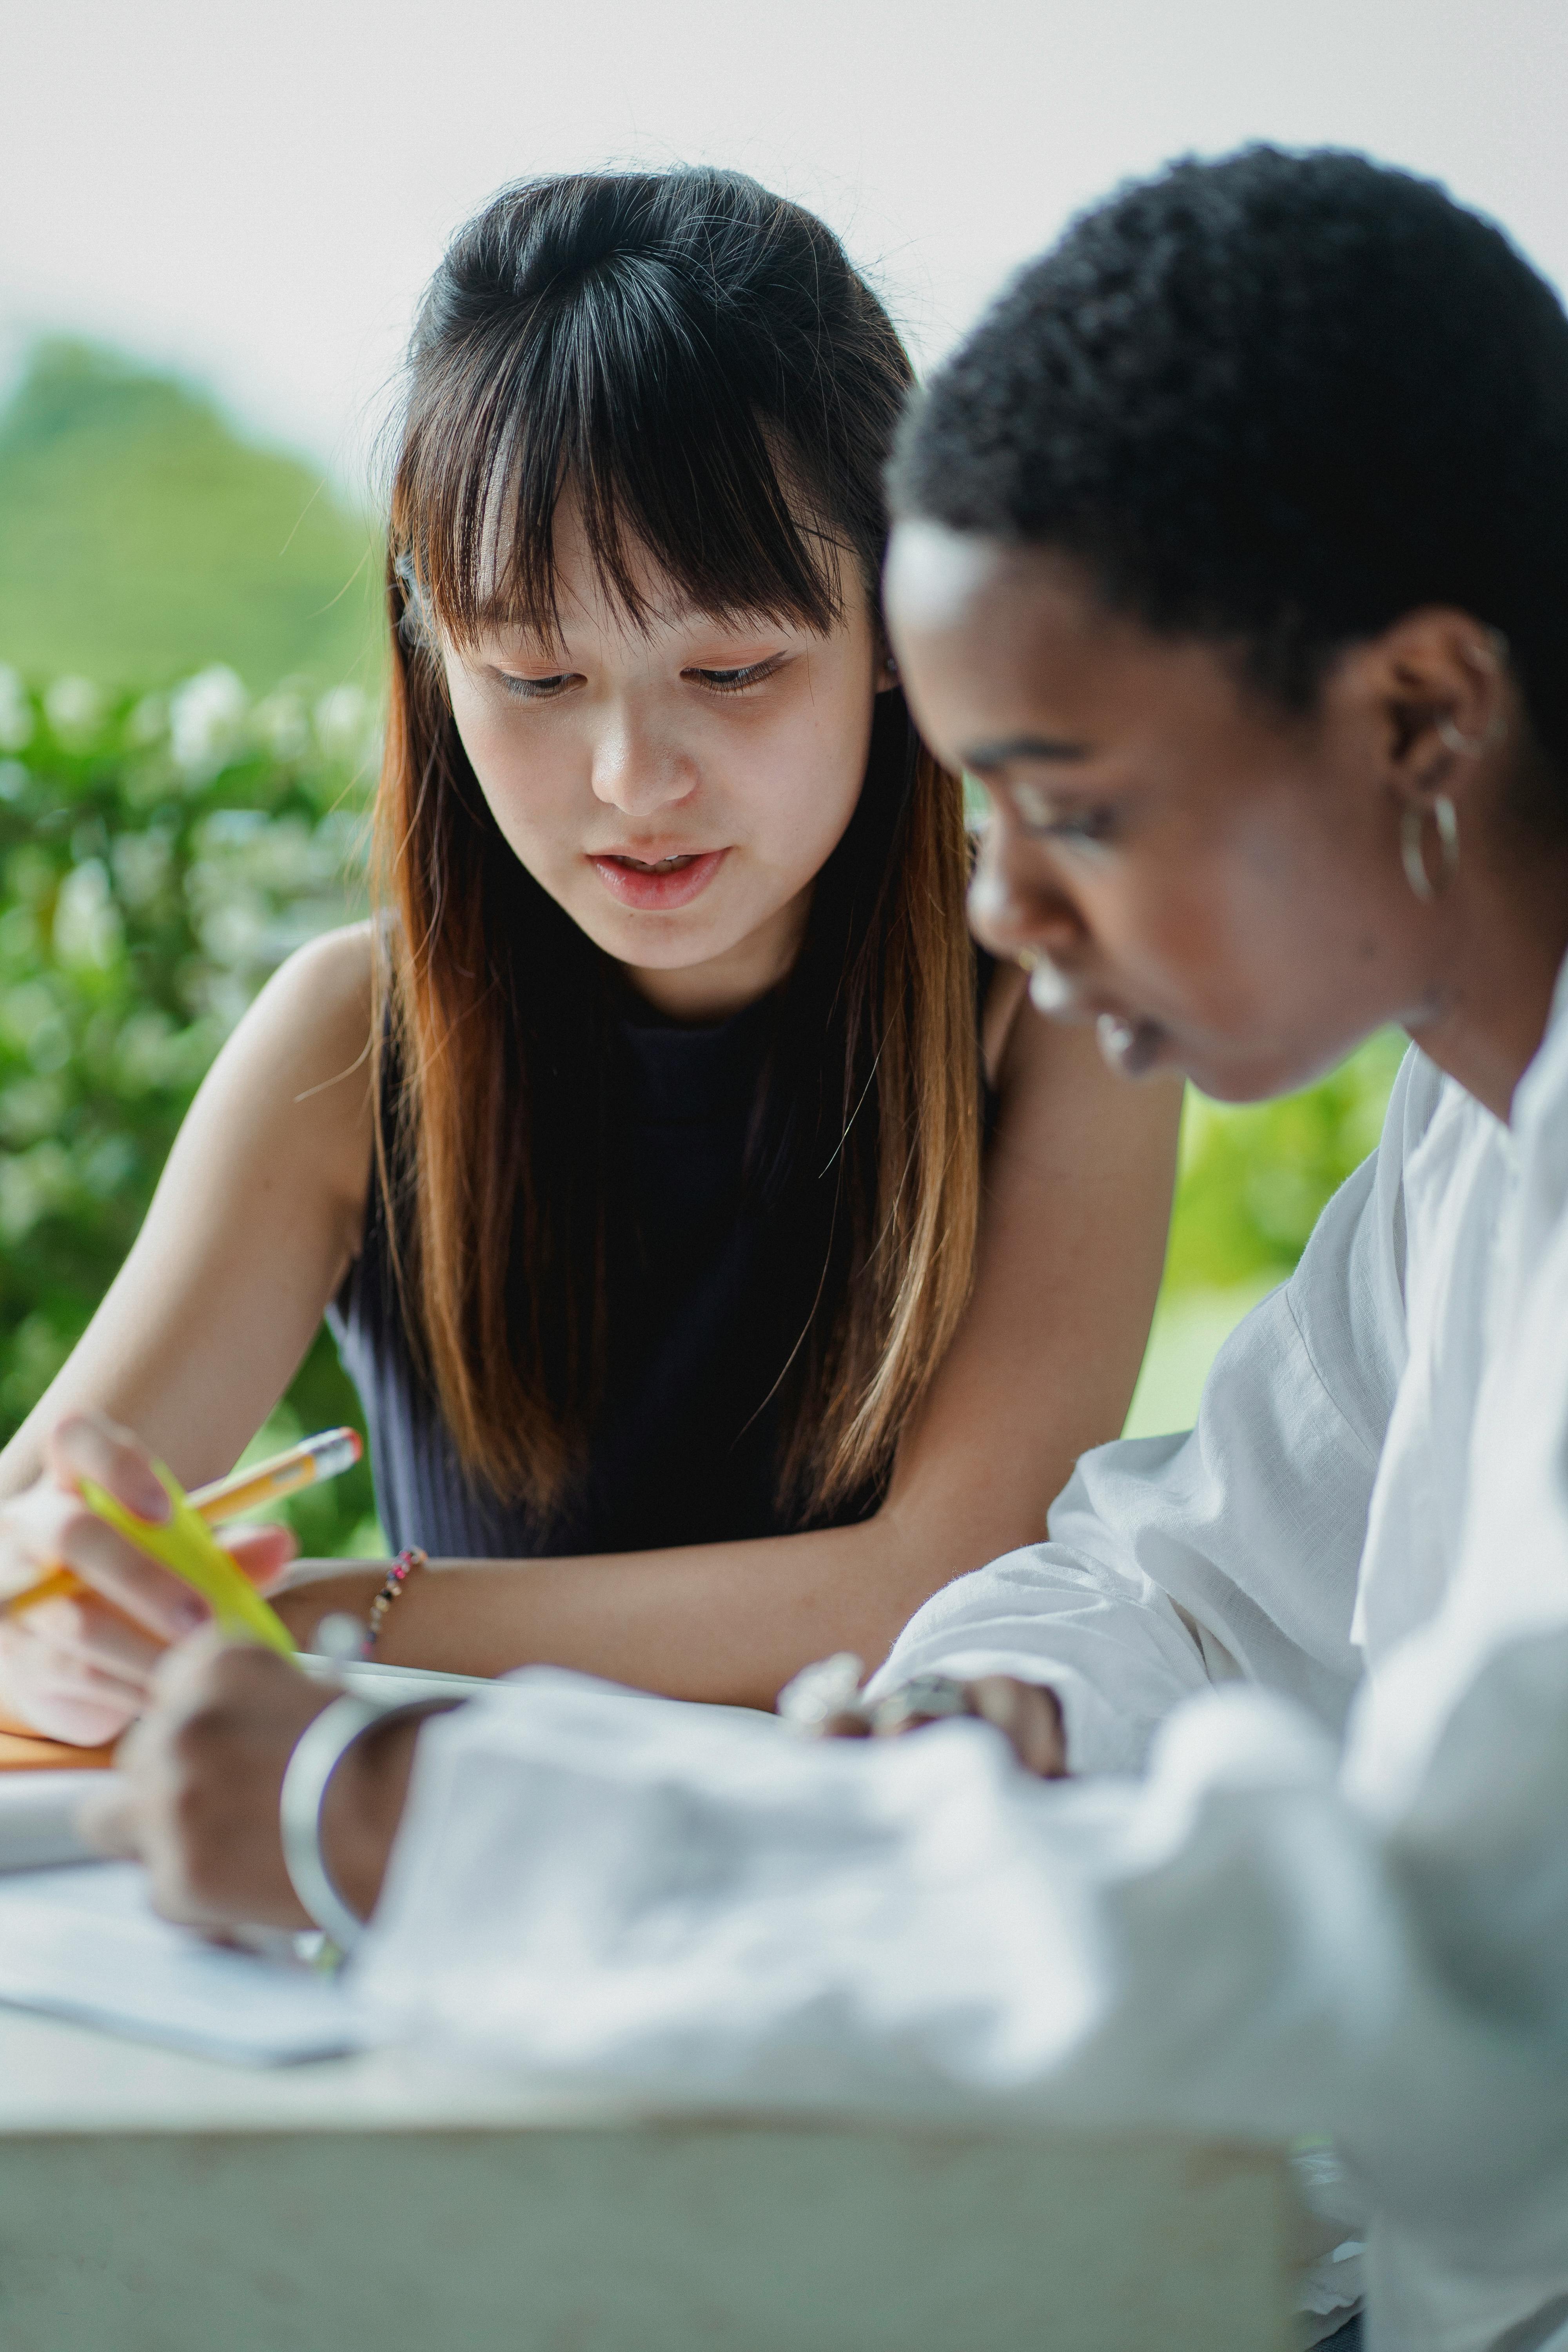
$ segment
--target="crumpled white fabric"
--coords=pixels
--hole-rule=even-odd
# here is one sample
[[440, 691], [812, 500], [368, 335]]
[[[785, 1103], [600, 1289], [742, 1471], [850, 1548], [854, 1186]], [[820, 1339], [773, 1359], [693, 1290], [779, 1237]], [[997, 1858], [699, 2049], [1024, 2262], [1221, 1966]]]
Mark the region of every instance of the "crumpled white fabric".
[[1331, 1205], [1296, 1276], [1227, 1343], [1190, 1438], [1105, 1447], [1085, 1458], [1041, 1545], [956, 1582], [915, 1618], [878, 1678], [994, 1668], [1048, 1682], [1061, 1693], [1080, 1782], [1032, 1783], [984, 1727], [949, 1722], [901, 1743], [806, 1747], [779, 1727], [534, 1672], [426, 1730], [387, 1889], [359, 1968], [366, 1990], [405, 2028], [468, 2040], [538, 2071], [679, 2095], [1145, 2126], [1259, 2135], [1331, 2134], [1373, 2208], [1368, 2240], [1373, 2352], [1460, 2352], [1541, 2339], [1537, 2315], [1568, 2289], [1568, 1032], [1563, 990], [1507, 1131], [1415, 1054], [1400, 1075], [1379, 1153]]

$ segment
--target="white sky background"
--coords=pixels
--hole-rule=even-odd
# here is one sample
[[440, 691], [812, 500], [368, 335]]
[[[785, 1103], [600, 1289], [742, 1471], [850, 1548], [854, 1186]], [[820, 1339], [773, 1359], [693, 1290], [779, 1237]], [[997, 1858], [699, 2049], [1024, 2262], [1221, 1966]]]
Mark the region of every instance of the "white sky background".
[[1014, 266], [1047, 243], [1070, 212], [1121, 178], [1185, 149], [1215, 153], [1250, 137], [1352, 144], [1429, 173], [1500, 219], [1559, 286], [1568, 286], [1568, 0], [0, 0], [0, 359], [39, 329], [83, 331], [184, 370], [261, 435], [314, 451], [348, 482], [362, 480], [364, 449], [418, 292], [451, 229], [504, 180], [538, 171], [678, 159], [735, 163], [822, 213], [872, 273], [922, 361], [939, 356]]

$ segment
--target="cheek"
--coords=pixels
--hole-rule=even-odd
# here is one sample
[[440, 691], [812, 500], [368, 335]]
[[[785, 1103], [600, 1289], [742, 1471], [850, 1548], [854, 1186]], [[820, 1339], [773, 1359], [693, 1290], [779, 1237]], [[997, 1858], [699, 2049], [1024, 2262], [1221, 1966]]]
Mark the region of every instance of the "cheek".
[[868, 690], [805, 695], [764, 738], [755, 740], [734, 763], [738, 799], [745, 801], [753, 845], [770, 866], [788, 870], [804, 880], [821, 866], [841, 838], [857, 806], [864, 781], [870, 738], [873, 703]]
[[522, 855], [526, 845], [543, 841], [577, 798], [574, 764], [546, 729], [535, 729], [525, 749], [517, 740], [517, 730], [505, 712], [498, 713], [474, 698], [453, 693], [453, 721], [479, 789], [505, 838]]
[[1152, 998], [1163, 997], [1171, 1014], [1216, 1036], [1278, 1041], [1336, 1030], [1342, 1016], [1355, 1008], [1364, 986], [1369, 912], [1350, 877], [1310, 838], [1285, 842], [1276, 836], [1264, 843], [1234, 841], [1201, 858], [1171, 861], [1164, 873], [1148, 877], [1128, 913], [1125, 965], [1149, 982]]
[[1289, 887], [1264, 889], [1220, 866], [1154, 886], [1143, 908], [1144, 934], [1154, 960], [1165, 970], [1181, 973], [1192, 1002], [1217, 1013], [1257, 1006], [1284, 987], [1300, 984], [1299, 959], [1294, 944], [1300, 910]]

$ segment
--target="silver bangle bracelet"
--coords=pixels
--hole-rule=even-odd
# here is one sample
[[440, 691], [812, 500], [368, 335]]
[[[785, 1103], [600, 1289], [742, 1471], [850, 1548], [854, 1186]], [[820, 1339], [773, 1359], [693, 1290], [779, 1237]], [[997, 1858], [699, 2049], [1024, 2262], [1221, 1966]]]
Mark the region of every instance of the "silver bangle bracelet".
[[342, 1954], [350, 1952], [363, 1933], [364, 1923], [352, 1911], [331, 1881], [321, 1850], [321, 1816], [327, 1792], [335, 1770], [352, 1747], [374, 1727], [432, 1712], [428, 1700], [388, 1706], [344, 1694], [337, 1698], [310, 1722], [291, 1750], [279, 1797], [283, 1860], [294, 1892], [307, 1914]]

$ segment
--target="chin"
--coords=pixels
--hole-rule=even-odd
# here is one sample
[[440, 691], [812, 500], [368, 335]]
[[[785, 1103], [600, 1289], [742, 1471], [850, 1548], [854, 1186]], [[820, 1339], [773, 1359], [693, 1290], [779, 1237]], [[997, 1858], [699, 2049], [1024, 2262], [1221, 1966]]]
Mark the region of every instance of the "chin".
[[1279, 1051], [1252, 1056], [1237, 1054], [1234, 1058], [1214, 1059], [1194, 1054], [1192, 1057], [1175, 1056], [1190, 1083], [1207, 1097], [1219, 1103], [1240, 1105], [1258, 1103], [1298, 1092], [1309, 1087], [1338, 1066], [1360, 1041], [1352, 1039], [1318, 1050]]

